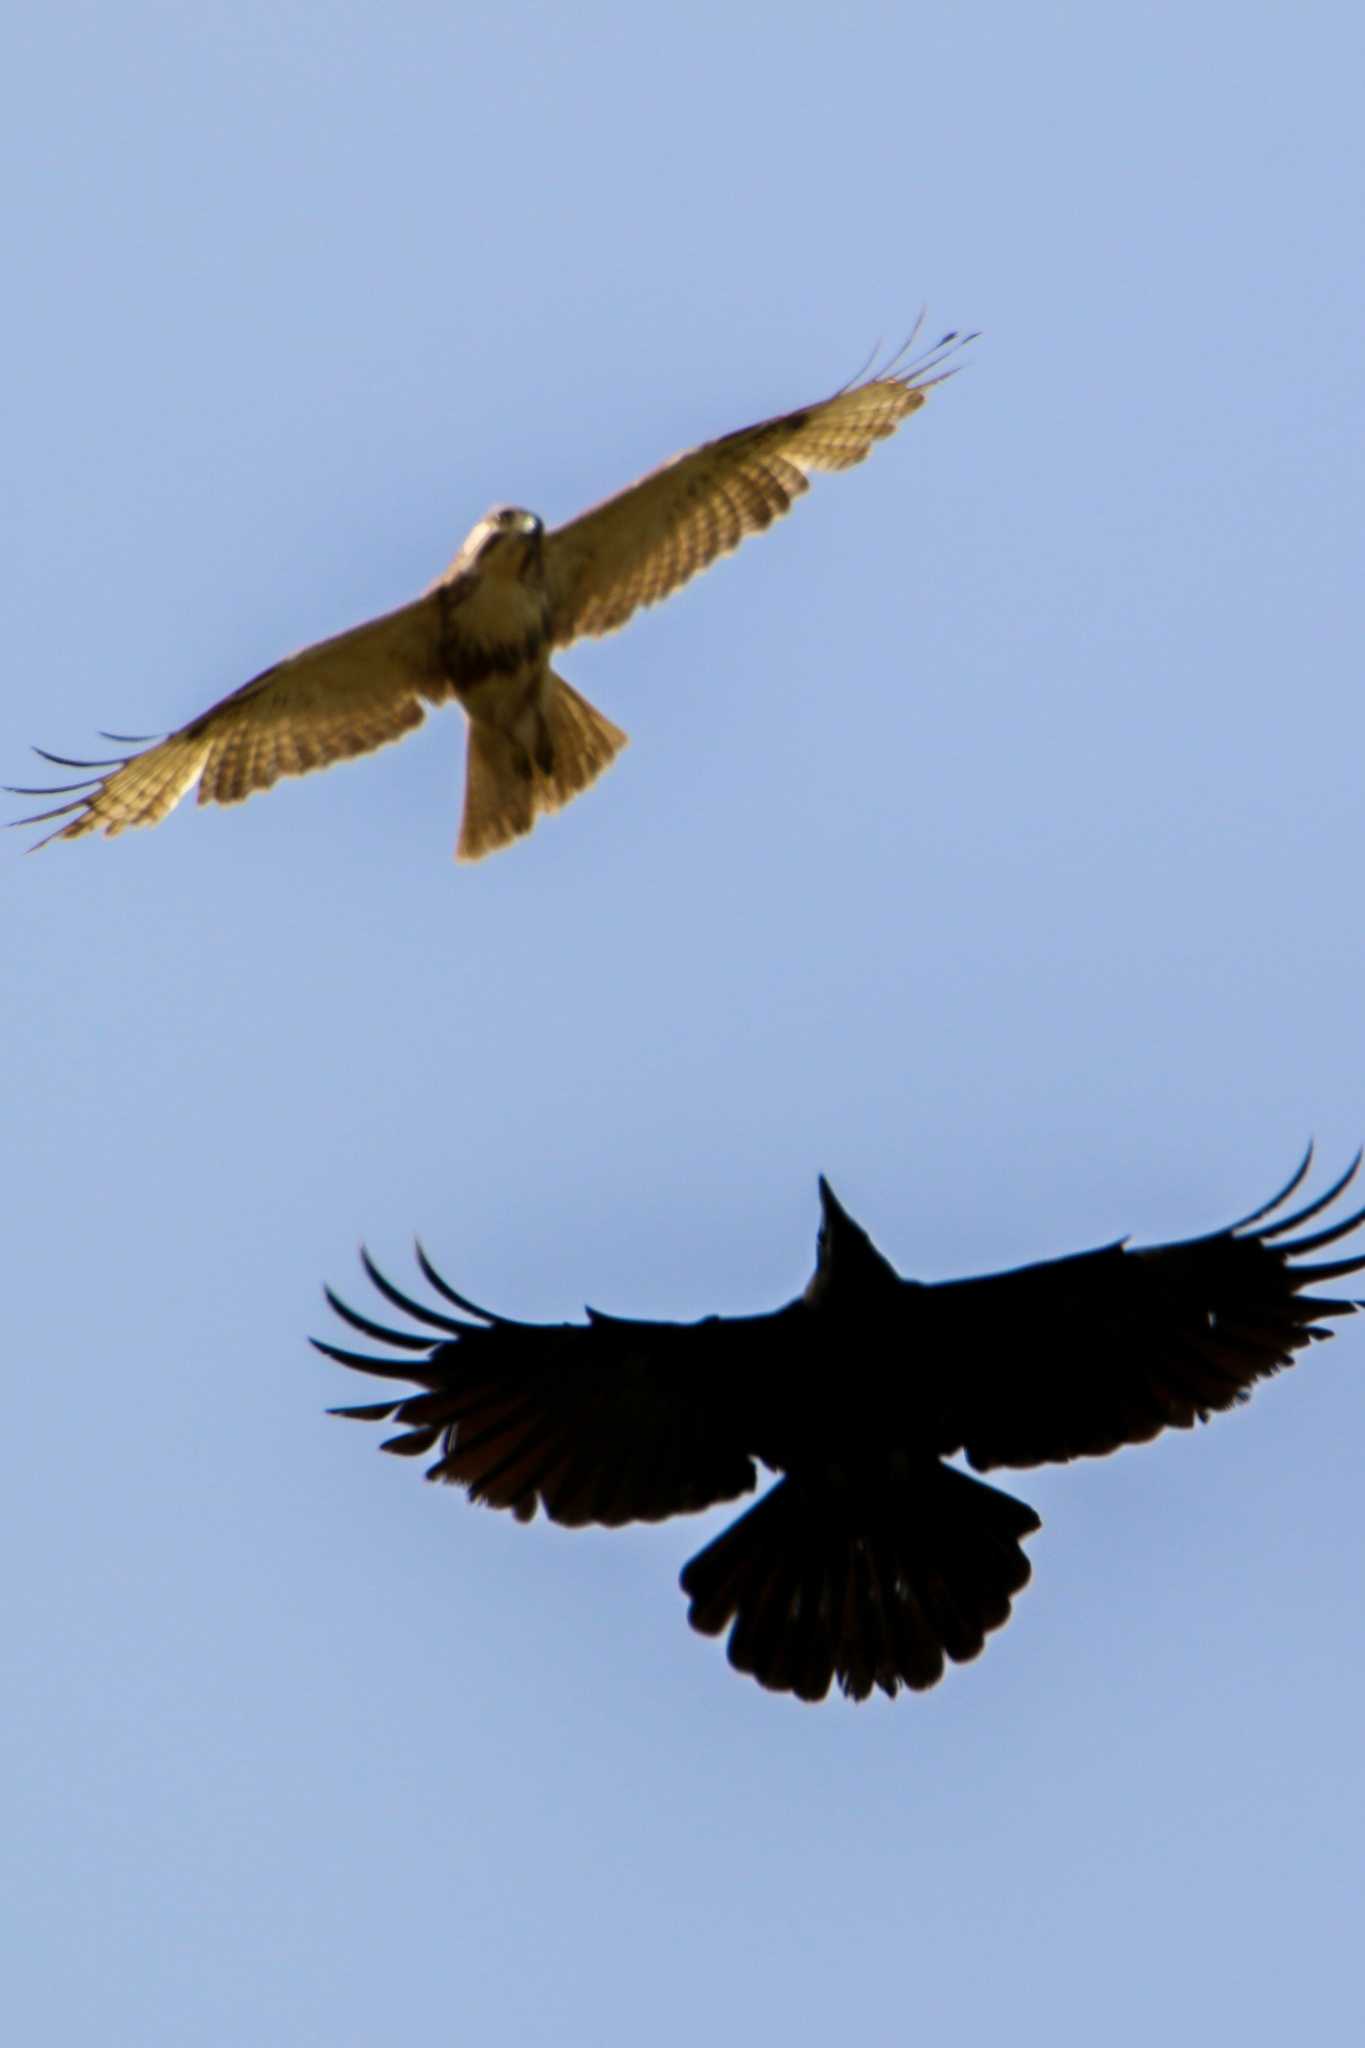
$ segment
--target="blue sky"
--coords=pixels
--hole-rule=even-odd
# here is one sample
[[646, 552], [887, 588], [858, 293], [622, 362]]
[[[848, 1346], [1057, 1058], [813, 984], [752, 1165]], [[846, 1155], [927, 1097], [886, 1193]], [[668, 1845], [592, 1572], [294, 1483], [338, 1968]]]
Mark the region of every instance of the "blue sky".
[[1347, 2038], [1360, 2019], [1363, 1323], [1205, 1433], [1026, 1480], [1045, 1523], [1012, 1625], [929, 1697], [813, 1710], [762, 1694], [687, 1628], [675, 1573], [712, 1524], [573, 1534], [478, 1513], [321, 1412], [359, 1389], [306, 1350], [325, 1279], [359, 1300], [358, 1240], [403, 1282], [413, 1233], [472, 1295], [524, 1315], [741, 1311], [786, 1299], [809, 1271], [820, 1169], [902, 1269], [927, 1279], [1222, 1224], [1272, 1191], [1313, 1133], [1332, 1172], [1365, 1136], [1361, 645], [1365, 625], [1359, 14], [1340, 6], [733, 7], [54, 5], [8, 28], [0, 138], [7, 271], [7, 780], [38, 781], [26, 745], [99, 753], [96, 734], [175, 725], [282, 653], [414, 594], [496, 499], [562, 519], [682, 446], [830, 391], [914, 321], [982, 329], [960, 374], [858, 474], [819, 483], [790, 521], [616, 639], [571, 650], [564, 672], [633, 736], [603, 785], [505, 856], [457, 869], [461, 721], [445, 713], [401, 747], [226, 811], [181, 810], [160, 830], [4, 858], [9, 1404], [0, 1452], [13, 1584], [1, 1713], [17, 1911], [6, 1998], [25, 2041], [206, 2044], [509, 2039], [527, 2048], [862, 2035], [1059, 2043]]

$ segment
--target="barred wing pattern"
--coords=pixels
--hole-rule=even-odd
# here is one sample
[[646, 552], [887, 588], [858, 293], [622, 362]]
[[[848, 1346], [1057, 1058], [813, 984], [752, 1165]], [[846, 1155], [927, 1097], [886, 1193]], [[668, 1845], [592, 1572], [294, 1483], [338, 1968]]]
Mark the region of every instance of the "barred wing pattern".
[[679, 455], [588, 512], [546, 535], [546, 571], [551, 591], [554, 645], [610, 633], [623, 625], [638, 608], [658, 602], [788, 511], [814, 472], [846, 470], [865, 460], [877, 440], [887, 437], [923, 404], [929, 390], [954, 372], [941, 366], [948, 355], [974, 337], [950, 333], [904, 369], [893, 361], [884, 371], [805, 408], [741, 429]]
[[197, 782], [200, 803], [233, 804], [279, 780], [369, 752], [401, 737], [424, 720], [418, 680], [429, 675], [436, 630], [434, 607], [421, 600], [313, 645], [265, 671], [174, 732], [137, 753], [104, 761], [80, 761], [35, 749], [58, 766], [109, 771], [64, 787], [18, 789], [20, 795], [69, 796], [71, 801], [14, 822], [21, 825], [68, 819], [34, 846], [102, 830], [110, 838], [129, 827], [159, 824]]

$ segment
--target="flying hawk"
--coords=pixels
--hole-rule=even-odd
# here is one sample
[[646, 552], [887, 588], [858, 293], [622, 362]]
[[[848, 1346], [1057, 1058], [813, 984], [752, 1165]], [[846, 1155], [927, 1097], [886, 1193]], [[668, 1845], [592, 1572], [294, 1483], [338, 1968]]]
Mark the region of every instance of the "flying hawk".
[[471, 1498], [530, 1520], [538, 1507], [565, 1526], [653, 1521], [734, 1500], [754, 1490], [761, 1462], [779, 1481], [684, 1567], [691, 1625], [709, 1636], [729, 1630], [729, 1662], [767, 1687], [819, 1701], [835, 1679], [852, 1698], [934, 1685], [946, 1660], [976, 1657], [1031, 1574], [1021, 1543], [1041, 1526], [1030, 1507], [943, 1461], [961, 1453], [976, 1472], [1102, 1455], [1231, 1408], [1360, 1303], [1307, 1292], [1365, 1268], [1365, 1254], [1303, 1263], [1365, 1222], [1365, 1209], [1303, 1233], [1351, 1184], [1361, 1158], [1323, 1194], [1288, 1216], [1282, 1211], [1307, 1174], [1312, 1151], [1273, 1201], [1214, 1235], [1136, 1251], [1121, 1243], [983, 1278], [928, 1285], [900, 1278], [821, 1180], [822, 1219], [814, 1274], [802, 1296], [772, 1313], [683, 1324], [622, 1320], [588, 1310], [586, 1324], [532, 1325], [493, 1315], [446, 1285], [418, 1246], [421, 1271], [457, 1316], [417, 1303], [361, 1258], [377, 1290], [425, 1331], [391, 1330], [326, 1295], [351, 1327], [406, 1356], [371, 1356], [312, 1340], [332, 1360], [424, 1391], [333, 1413], [402, 1426], [382, 1447], [408, 1457], [437, 1453], [426, 1477], [464, 1486]]
[[197, 782], [200, 802], [234, 803], [277, 782], [396, 741], [423, 721], [425, 706], [457, 701], [470, 724], [465, 801], [457, 857], [477, 859], [530, 832], [538, 815], [557, 810], [596, 778], [626, 743], [626, 736], [550, 667], [554, 651], [584, 636], [609, 634], [790, 509], [814, 472], [851, 468], [922, 405], [927, 391], [951, 373], [944, 359], [967, 338], [951, 333], [908, 365], [900, 359], [820, 402], [729, 434], [676, 457], [596, 508], [547, 533], [539, 516], [517, 507], [497, 507], [475, 525], [445, 573], [417, 600], [278, 662], [169, 736], [131, 755], [88, 762], [35, 750], [58, 766], [103, 771], [69, 785], [15, 791], [71, 800], [15, 823], [69, 819], [40, 842], [159, 823]]

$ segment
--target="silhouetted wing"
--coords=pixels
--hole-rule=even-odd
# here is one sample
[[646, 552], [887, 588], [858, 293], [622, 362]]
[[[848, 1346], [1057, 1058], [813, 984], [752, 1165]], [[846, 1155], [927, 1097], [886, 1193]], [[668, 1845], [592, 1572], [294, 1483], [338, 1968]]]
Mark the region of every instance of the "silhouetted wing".
[[200, 802], [235, 803], [287, 776], [302, 774], [393, 742], [423, 721], [419, 687], [432, 679], [438, 621], [436, 605], [421, 600], [313, 645], [267, 670], [179, 729], [138, 753], [106, 761], [75, 761], [36, 748], [43, 758], [62, 766], [109, 771], [70, 785], [16, 791], [20, 794], [69, 796], [72, 800], [14, 823], [27, 824], [70, 818], [38, 843], [100, 831], [111, 837], [129, 827], [158, 824], [197, 782]]
[[1294, 1363], [1295, 1353], [1330, 1333], [1323, 1320], [1348, 1314], [1359, 1304], [1307, 1291], [1365, 1269], [1365, 1254], [1312, 1263], [1309, 1255], [1347, 1236], [1365, 1221], [1365, 1208], [1303, 1235], [1292, 1236], [1338, 1199], [1356, 1175], [1360, 1159], [1323, 1195], [1291, 1215], [1276, 1215], [1304, 1180], [1312, 1151], [1275, 1200], [1228, 1229], [1190, 1241], [1142, 1249], [1114, 1246], [993, 1276], [928, 1288], [924, 1311], [941, 1365], [942, 1452], [962, 1449], [977, 1470], [1069, 1460], [1151, 1440], [1165, 1428], [1184, 1428], [1247, 1399], [1255, 1383]]
[[853, 384], [826, 400], [728, 434], [672, 459], [610, 499], [546, 535], [545, 567], [552, 600], [553, 645], [620, 628], [636, 609], [658, 601], [790, 509], [814, 472], [850, 469], [922, 405], [929, 389], [951, 373], [940, 365], [966, 339], [950, 333], [918, 360]]
[[738, 1497], [755, 1487], [755, 1464], [744, 1448], [743, 1387], [783, 1342], [784, 1318], [804, 1315], [798, 1304], [770, 1316], [709, 1320], [691, 1325], [620, 1320], [590, 1312], [584, 1325], [538, 1325], [509, 1321], [474, 1305], [441, 1280], [419, 1249], [422, 1271], [457, 1317], [423, 1306], [393, 1286], [362, 1253], [369, 1278], [392, 1305], [443, 1337], [443, 1341], [375, 1323], [327, 1292], [329, 1303], [353, 1328], [407, 1356], [365, 1356], [313, 1339], [322, 1353], [354, 1369], [412, 1383], [425, 1391], [405, 1398], [332, 1411], [360, 1419], [397, 1421], [403, 1430], [382, 1447], [402, 1455], [439, 1454], [427, 1477], [464, 1485], [472, 1498], [531, 1519], [538, 1503], [553, 1520], [569, 1525], [657, 1520]]

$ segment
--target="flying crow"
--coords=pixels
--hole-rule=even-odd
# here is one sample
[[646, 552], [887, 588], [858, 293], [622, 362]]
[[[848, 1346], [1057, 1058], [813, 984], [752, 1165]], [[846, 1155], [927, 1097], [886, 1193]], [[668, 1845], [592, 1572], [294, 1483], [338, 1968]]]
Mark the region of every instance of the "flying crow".
[[435, 1455], [426, 1475], [528, 1521], [538, 1509], [565, 1526], [653, 1521], [737, 1499], [755, 1489], [761, 1464], [778, 1482], [683, 1568], [691, 1624], [710, 1636], [729, 1630], [729, 1661], [770, 1688], [819, 1701], [835, 1679], [852, 1698], [933, 1686], [945, 1664], [977, 1656], [1031, 1574], [1021, 1543], [1041, 1526], [1030, 1507], [945, 1461], [961, 1455], [975, 1472], [1106, 1454], [1234, 1407], [1357, 1304], [1319, 1290], [1365, 1267], [1365, 1256], [1311, 1259], [1365, 1222], [1365, 1208], [1307, 1231], [1352, 1182], [1360, 1159], [1320, 1197], [1285, 1215], [1307, 1172], [1312, 1151], [1278, 1197], [1235, 1224], [1205, 1237], [1139, 1250], [1120, 1243], [999, 1274], [930, 1285], [901, 1278], [820, 1181], [823, 1214], [814, 1274], [801, 1296], [772, 1313], [678, 1324], [619, 1319], [589, 1310], [585, 1324], [527, 1325], [484, 1310], [446, 1284], [418, 1247], [424, 1277], [456, 1315], [417, 1303], [361, 1256], [372, 1283], [423, 1331], [392, 1330], [327, 1295], [347, 1324], [400, 1355], [375, 1357], [314, 1340], [326, 1356], [367, 1373], [415, 1384], [421, 1392], [333, 1413], [400, 1425], [382, 1448], [407, 1456]]

